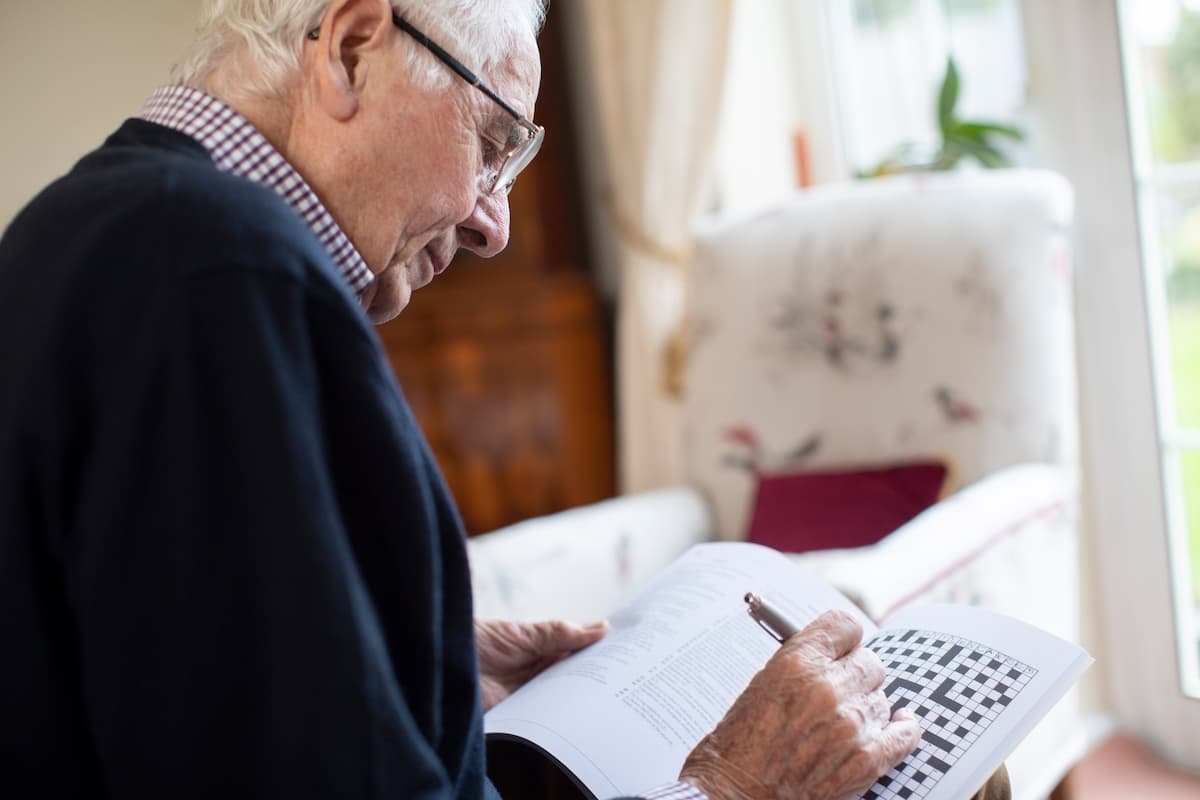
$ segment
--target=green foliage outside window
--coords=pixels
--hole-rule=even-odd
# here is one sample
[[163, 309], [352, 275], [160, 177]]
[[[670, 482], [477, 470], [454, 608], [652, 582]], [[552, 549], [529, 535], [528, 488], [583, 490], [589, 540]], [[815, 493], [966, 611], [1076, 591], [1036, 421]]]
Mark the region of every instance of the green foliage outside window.
[[1160, 51], [1150, 51], [1148, 55], [1151, 62], [1148, 66], [1159, 79], [1150, 82], [1151, 95], [1149, 99], [1151, 116], [1152, 144], [1156, 160], [1168, 162], [1200, 160], [1200, 15], [1185, 9], [1180, 16], [1179, 26], [1172, 42]]
[[[1163, 48], [1144, 52], [1150, 79], [1148, 87], [1151, 145], [1156, 163], [1200, 162], [1200, 14], [1184, 9], [1180, 16], [1179, 26], [1172, 41]], [[1174, 234], [1167, 243], [1170, 259], [1167, 269], [1167, 294], [1172, 303], [1200, 304], [1200, 205], [1186, 210]]]
[[888, 26], [898, 19], [904, 18], [912, 14], [916, 7], [916, 0], [853, 0], [854, 21], [856, 25], [863, 28], [872, 26], [883, 27]]
[[[860, 27], [868, 27], [872, 26], [885, 27], [914, 13], [918, 4], [918, 0], [853, 0], [854, 21]], [[940, 0], [942, 11], [951, 19], [957, 14], [986, 13], [1012, 0]], [[836, 3], [844, 0], [831, 0]]]

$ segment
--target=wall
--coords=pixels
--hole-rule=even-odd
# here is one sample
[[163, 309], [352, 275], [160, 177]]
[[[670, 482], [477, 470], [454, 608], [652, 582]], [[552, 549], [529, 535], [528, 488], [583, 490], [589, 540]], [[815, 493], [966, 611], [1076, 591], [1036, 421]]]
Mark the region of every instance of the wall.
[[151, 90], [166, 81], [168, 69], [184, 49], [194, 27], [201, 0], [105, 0], [101, 2], [58, 0], [53, 3], [0, 0], [0, 99], [4, 110], [0, 133], [0, 230], [47, 183], [67, 171], [79, 157], [93, 149], [127, 117], [136, 113]]

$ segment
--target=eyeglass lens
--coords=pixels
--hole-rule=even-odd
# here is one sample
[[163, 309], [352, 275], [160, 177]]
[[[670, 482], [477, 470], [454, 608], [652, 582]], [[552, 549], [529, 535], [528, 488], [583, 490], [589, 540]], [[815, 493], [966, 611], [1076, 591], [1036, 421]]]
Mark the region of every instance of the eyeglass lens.
[[521, 125], [514, 126], [514, 138], [518, 139], [518, 143], [506, 156], [496, 175], [490, 182], [489, 189], [493, 191], [498, 189], [509, 192], [517, 177], [539, 152], [544, 138], [544, 128]]

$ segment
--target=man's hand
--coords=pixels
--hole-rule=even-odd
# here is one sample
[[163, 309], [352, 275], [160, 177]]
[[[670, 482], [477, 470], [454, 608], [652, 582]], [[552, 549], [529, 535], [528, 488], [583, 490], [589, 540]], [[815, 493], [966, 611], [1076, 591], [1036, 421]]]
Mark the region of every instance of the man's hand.
[[788, 640], [756, 676], [716, 728], [697, 745], [684, 764], [679, 778], [700, 788], [711, 800], [818, 799], [846, 798], [863, 791], [918, 746], [921, 730], [912, 714], [904, 709], [893, 715], [882, 689], [885, 673], [877, 655], [859, 646], [862, 634], [861, 625], [847, 612], [828, 612]]
[[608, 630], [607, 622], [598, 622], [583, 626], [561, 621], [523, 623], [494, 620], [475, 620], [475, 628], [484, 710], [490, 709], [547, 667], [602, 638]]

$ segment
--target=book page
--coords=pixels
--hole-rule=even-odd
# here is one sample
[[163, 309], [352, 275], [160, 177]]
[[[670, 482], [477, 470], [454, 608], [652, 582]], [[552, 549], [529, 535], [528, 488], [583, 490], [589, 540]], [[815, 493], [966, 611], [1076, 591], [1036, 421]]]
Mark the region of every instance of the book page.
[[598, 799], [641, 792], [676, 779], [686, 756], [698, 741], [713, 728], [760, 667], [778, 650], [778, 643], [749, 616], [743, 598], [748, 591], [764, 596], [802, 627], [828, 609], [839, 608], [853, 612], [871, 633], [875, 628], [842, 594], [774, 550], [753, 544], [726, 542], [696, 545], [663, 571], [635, 600], [610, 619], [611, 631], [602, 641], [556, 665], [491, 710], [484, 718], [488, 736], [516, 737], [534, 742], [569, 771]]
[[939, 605], [903, 610], [887, 621], [887, 627], [867, 639], [866, 646], [881, 657], [888, 674], [884, 689], [894, 708], [909, 707], [920, 719], [924, 734], [919, 748], [861, 796], [867, 800], [945, 800], [967, 797], [977, 790], [1040, 718], [1056, 703], [1093, 660], [1081, 648], [1022, 622], [977, 608]]

